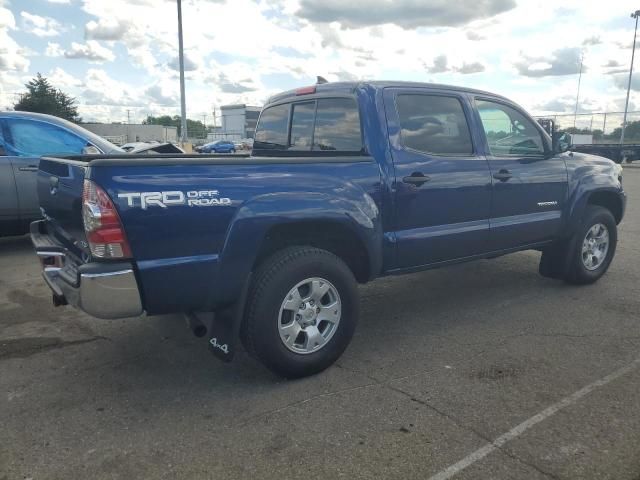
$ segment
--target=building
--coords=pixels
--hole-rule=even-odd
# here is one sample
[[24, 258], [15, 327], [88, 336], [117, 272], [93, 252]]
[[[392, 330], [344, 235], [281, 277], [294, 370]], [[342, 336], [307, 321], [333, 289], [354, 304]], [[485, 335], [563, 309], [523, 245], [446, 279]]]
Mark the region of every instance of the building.
[[221, 123], [222, 125], [221, 132], [228, 140], [240, 140], [254, 137], [257, 122], [261, 107], [251, 106], [243, 104], [236, 104], [234, 105], [226, 105], [221, 107]]
[[145, 142], [152, 141], [176, 143], [178, 140], [177, 127], [168, 127], [160, 125], [132, 124], [124, 124], [116, 123], [112, 124], [102, 123], [86, 123], [81, 126], [102, 137], [118, 145], [120, 145], [131, 142]]

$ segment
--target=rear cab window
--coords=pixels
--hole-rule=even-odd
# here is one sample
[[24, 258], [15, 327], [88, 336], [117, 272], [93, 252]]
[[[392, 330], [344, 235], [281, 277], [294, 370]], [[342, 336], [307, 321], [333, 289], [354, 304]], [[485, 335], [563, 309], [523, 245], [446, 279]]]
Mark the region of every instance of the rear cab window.
[[355, 98], [318, 98], [309, 100], [302, 100], [273, 106], [265, 108], [260, 117], [256, 131], [254, 145], [254, 154], [266, 153], [273, 154], [278, 152], [294, 154], [311, 155], [323, 152], [331, 152], [343, 154], [362, 154], [363, 146], [359, 112]]
[[279, 150], [287, 148], [287, 138], [289, 115], [289, 104], [284, 104], [267, 108], [262, 112], [256, 132], [254, 140], [254, 148], [269, 150]]

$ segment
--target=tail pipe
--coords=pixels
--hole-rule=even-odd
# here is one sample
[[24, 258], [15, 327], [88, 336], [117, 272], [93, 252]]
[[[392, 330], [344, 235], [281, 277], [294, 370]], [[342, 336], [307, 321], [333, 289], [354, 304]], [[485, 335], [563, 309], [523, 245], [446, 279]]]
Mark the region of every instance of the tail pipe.
[[187, 323], [192, 332], [196, 337], [201, 338], [206, 335], [208, 330], [205, 324], [200, 321], [197, 316], [193, 313], [187, 313], [186, 316]]

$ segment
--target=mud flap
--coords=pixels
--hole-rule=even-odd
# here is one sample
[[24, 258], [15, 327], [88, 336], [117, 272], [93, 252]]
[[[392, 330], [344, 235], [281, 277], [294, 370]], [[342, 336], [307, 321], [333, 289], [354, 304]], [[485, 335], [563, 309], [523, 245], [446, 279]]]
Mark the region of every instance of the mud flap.
[[575, 248], [574, 236], [570, 238], [563, 240], [545, 249], [542, 254], [539, 266], [539, 273], [544, 277], [556, 279], [564, 279], [568, 276], [571, 263], [571, 259], [574, 254]]
[[231, 362], [235, 355], [239, 338], [240, 327], [243, 320], [247, 294], [252, 278], [250, 274], [246, 281], [239, 298], [234, 304], [229, 307], [212, 314], [212, 319], [208, 325], [208, 348], [213, 355], [225, 362]]

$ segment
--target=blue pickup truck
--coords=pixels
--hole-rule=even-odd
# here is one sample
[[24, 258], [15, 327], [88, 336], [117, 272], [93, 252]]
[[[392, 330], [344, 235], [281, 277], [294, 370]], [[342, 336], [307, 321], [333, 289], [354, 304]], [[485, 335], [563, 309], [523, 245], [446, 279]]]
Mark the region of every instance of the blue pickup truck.
[[31, 236], [56, 305], [71, 304], [100, 319], [183, 312], [196, 335], [207, 336], [210, 349], [222, 358], [233, 358], [238, 337], [249, 353], [282, 377], [299, 377], [319, 372], [333, 363], [345, 349], [353, 336], [359, 314], [358, 285], [386, 275], [406, 273], [530, 249], [541, 250], [540, 274], [575, 284], [595, 283], [607, 270], [615, 254], [618, 224], [622, 221], [626, 202], [620, 166], [604, 158], [567, 151], [568, 145], [550, 137], [522, 108], [503, 97], [482, 91], [441, 85], [397, 82], [324, 83], [272, 96], [259, 117], [252, 156], [159, 155], [142, 157], [119, 155], [44, 157], [39, 164], [38, 189], [43, 220], [32, 223]]

